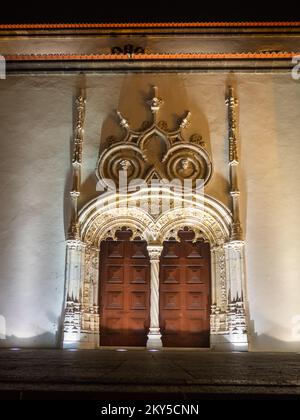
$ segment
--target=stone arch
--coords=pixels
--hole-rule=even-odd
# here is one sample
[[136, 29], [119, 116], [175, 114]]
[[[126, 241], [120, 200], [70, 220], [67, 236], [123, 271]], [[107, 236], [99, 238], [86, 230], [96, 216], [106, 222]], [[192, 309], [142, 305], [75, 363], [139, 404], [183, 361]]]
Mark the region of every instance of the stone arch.
[[[98, 298], [99, 276], [99, 254], [101, 241], [109, 237], [115, 238], [116, 231], [125, 227], [133, 232], [132, 238], [139, 237], [147, 241], [151, 264], [157, 264], [154, 271], [157, 278], [159, 255], [163, 242], [171, 236], [176, 238], [179, 230], [185, 227], [193, 229], [196, 234], [195, 240], [201, 236], [210, 242], [211, 248], [211, 269], [212, 275], [211, 282], [212, 296], [211, 319], [211, 341], [213, 345], [219, 346], [236, 345], [232, 342], [238, 340], [240, 345], [245, 344], [245, 315], [243, 311], [242, 293], [243, 263], [243, 245], [241, 241], [230, 242], [230, 230], [232, 222], [231, 212], [220, 202], [206, 195], [196, 203], [191, 197], [190, 203], [168, 209], [155, 216], [148, 211], [136, 205], [137, 194], [132, 194], [116, 204], [104, 197], [95, 198], [84, 206], [79, 215], [79, 221], [81, 236], [79, 240], [73, 240], [68, 242], [69, 277], [67, 281], [66, 300], [67, 304], [65, 323], [64, 347], [77, 346], [85, 348], [93, 348], [99, 346], [99, 308]], [[149, 334], [152, 338], [151, 345], [156, 346], [160, 344], [159, 328], [154, 325]], [[158, 191], [148, 188], [137, 195], [139, 199], [151, 196], [155, 198], [161, 197]], [[234, 301], [229, 300], [234, 290]]]
[[[109, 199], [100, 197], [92, 200], [83, 208], [79, 216], [79, 220], [81, 235], [81, 240], [83, 243], [99, 247], [100, 241], [110, 236], [114, 237], [117, 230], [125, 226], [133, 231], [133, 236], [140, 236], [148, 242], [162, 243], [171, 232], [174, 232], [184, 226], [188, 226], [204, 233], [212, 246], [219, 246], [229, 241], [230, 232], [230, 228], [232, 221], [232, 216], [230, 210], [220, 202], [206, 195], [196, 202], [192, 198], [188, 204], [183, 202], [178, 207], [178, 197], [176, 197], [177, 201], [177, 207], [171, 208], [162, 212], [158, 217], [153, 216], [149, 211], [135, 205], [137, 199], [144, 200], [148, 197], [155, 199], [162, 198], [158, 191], [148, 188], [138, 195], [133, 194], [130, 198], [126, 198], [125, 205], [122, 201], [120, 207], [114, 203], [105, 204]], [[170, 198], [174, 200], [175, 194], [169, 191]]]

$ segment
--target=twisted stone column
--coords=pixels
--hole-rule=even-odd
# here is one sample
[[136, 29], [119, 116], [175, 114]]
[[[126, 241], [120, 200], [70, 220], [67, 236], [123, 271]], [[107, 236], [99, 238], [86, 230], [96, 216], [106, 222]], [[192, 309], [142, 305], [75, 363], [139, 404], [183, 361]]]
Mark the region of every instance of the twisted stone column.
[[149, 245], [147, 248], [149, 253], [151, 268], [151, 274], [150, 307], [150, 327], [148, 336], [147, 347], [150, 348], [158, 348], [162, 347], [161, 335], [159, 325], [159, 261], [163, 246], [159, 245]]

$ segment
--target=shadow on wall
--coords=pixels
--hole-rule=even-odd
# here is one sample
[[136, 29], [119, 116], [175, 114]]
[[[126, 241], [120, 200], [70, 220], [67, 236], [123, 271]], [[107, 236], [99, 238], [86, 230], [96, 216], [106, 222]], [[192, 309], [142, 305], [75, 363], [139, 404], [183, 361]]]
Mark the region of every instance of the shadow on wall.
[[[228, 209], [231, 209], [231, 202], [229, 194], [229, 185], [228, 178], [224, 177], [223, 175], [216, 171], [214, 171], [213, 170], [212, 179], [205, 188], [205, 193], [224, 204]], [[224, 191], [228, 192], [225, 196]], [[213, 159], [213, 156], [210, 157]]]
[[0, 346], [4, 348], [53, 348], [58, 347], [58, 334], [54, 334], [49, 332], [45, 332], [45, 333], [31, 337], [21, 338], [14, 335], [8, 336], [4, 339], [0, 340]]
[[[267, 333], [259, 334], [255, 332], [254, 321], [250, 319], [249, 324], [249, 350], [255, 352], [300, 352], [300, 339], [292, 341], [281, 340]], [[276, 326], [274, 323], [273, 325], [274, 329]]]
[[300, 352], [300, 341], [284, 341], [271, 336], [266, 334], [259, 334], [254, 333], [251, 338], [251, 342], [250, 351], [257, 352]]
[[62, 343], [63, 323], [63, 316], [57, 318], [54, 313], [48, 311], [47, 316], [53, 327], [56, 332], [45, 331], [45, 332], [40, 334], [34, 335], [27, 337], [22, 337], [15, 335], [6, 335], [7, 324], [5, 320], [4, 316], [0, 316], [0, 346], [5, 348], [9, 347], [26, 348], [60, 348]]

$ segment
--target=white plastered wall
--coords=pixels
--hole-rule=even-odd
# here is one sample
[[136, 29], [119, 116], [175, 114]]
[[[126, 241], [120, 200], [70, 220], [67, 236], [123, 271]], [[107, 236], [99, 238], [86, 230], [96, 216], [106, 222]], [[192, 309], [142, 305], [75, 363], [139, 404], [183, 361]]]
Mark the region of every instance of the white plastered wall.
[[[201, 74], [88, 75], [85, 79], [74, 76], [12, 76], [0, 81], [0, 119], [1, 143], [0, 176], [1, 180], [0, 233], [0, 279], [1, 283], [0, 315], [5, 317], [6, 339], [0, 339], [0, 346], [36, 346], [55, 347], [59, 345], [59, 336], [64, 290], [65, 250], [65, 227], [67, 223], [70, 164], [70, 145], [72, 137], [72, 102], [79, 86], [86, 86], [87, 107], [82, 177], [83, 190], [80, 200], [81, 205], [96, 195], [94, 171], [99, 153], [99, 145], [110, 135], [120, 136], [121, 132], [114, 115], [114, 109], [119, 108], [133, 125], [150, 117], [145, 102], [145, 97], [150, 94], [152, 85], [158, 86], [160, 95], [167, 101], [161, 115], [171, 125], [189, 109], [192, 113], [191, 125], [187, 130], [187, 136], [196, 132], [202, 134], [212, 155], [214, 174], [206, 192], [228, 205], [227, 164], [225, 86], [228, 81], [228, 74]], [[300, 82], [294, 81], [289, 74], [249, 74], [236, 74], [233, 80], [240, 103], [239, 114], [240, 138], [241, 202], [242, 221], [246, 240], [247, 289], [250, 313], [251, 350], [300, 351], [300, 320], [300, 278], [298, 264], [300, 249], [300, 226], [298, 221], [300, 204]]]

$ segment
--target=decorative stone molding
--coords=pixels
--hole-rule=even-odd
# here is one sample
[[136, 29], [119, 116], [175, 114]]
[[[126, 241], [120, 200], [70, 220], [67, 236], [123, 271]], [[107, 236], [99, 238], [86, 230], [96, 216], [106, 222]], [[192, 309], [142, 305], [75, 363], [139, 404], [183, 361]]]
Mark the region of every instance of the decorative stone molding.
[[238, 156], [237, 143], [237, 129], [236, 114], [235, 109], [238, 104], [238, 100], [234, 96], [233, 87], [230, 86], [228, 96], [225, 102], [228, 107], [228, 128], [229, 150], [229, 162], [231, 165], [239, 162]]
[[80, 194], [81, 171], [82, 157], [82, 152], [84, 131], [85, 109], [85, 105], [86, 101], [82, 95], [79, 95], [76, 99], [75, 103], [76, 105], [76, 125], [74, 131], [73, 158], [72, 156], [72, 187], [70, 192], [71, 204], [71, 220], [68, 235], [69, 239], [78, 240], [80, 239], [80, 235], [79, 231], [80, 227], [78, 223], [78, 212], [77, 205]]
[[81, 336], [82, 304], [81, 290], [84, 277], [84, 254], [86, 245], [79, 240], [67, 240], [66, 261], [66, 279], [65, 302], [64, 334], [63, 345], [64, 348], [73, 347], [78, 347], [79, 345]]
[[[81, 228], [81, 239], [84, 243], [88, 244], [85, 251], [85, 276], [83, 283], [84, 294], [83, 302], [85, 322], [84, 330], [81, 334], [81, 346], [97, 347], [97, 336], [99, 329], [98, 307], [98, 272], [95, 268], [99, 263], [99, 250], [101, 241], [109, 237], [114, 237], [117, 230], [125, 227], [135, 233], [131, 237], [137, 236], [147, 241], [151, 263], [153, 292], [152, 311], [152, 319], [157, 319], [157, 311], [153, 309], [158, 307], [158, 290], [157, 286], [159, 258], [163, 241], [173, 236], [178, 239], [178, 231], [187, 228], [196, 232], [196, 238], [211, 242], [212, 297], [211, 318], [211, 341], [213, 346], [220, 350], [236, 348], [242, 349], [247, 347], [247, 337], [244, 332], [245, 326], [244, 306], [241, 300], [243, 287], [242, 281], [243, 275], [243, 255], [241, 251], [242, 243], [229, 241], [232, 218], [230, 212], [219, 202], [205, 195], [203, 199], [202, 208], [192, 208], [192, 201], [191, 207], [180, 209], [170, 209], [156, 218], [141, 208], [129, 205], [136, 200], [134, 196], [127, 197], [128, 206], [112, 209], [109, 204], [105, 204], [106, 198], [93, 200], [84, 207], [79, 216], [79, 221]], [[154, 322], [149, 332], [148, 343], [149, 348], [159, 346], [161, 341], [159, 327]], [[151, 188], [142, 192], [147, 196], [152, 193]], [[92, 281], [90, 271], [94, 266]], [[94, 255], [90, 260], [89, 252]], [[97, 284], [93, 288], [91, 284]], [[234, 295], [233, 300], [229, 297]]]
[[246, 314], [244, 297], [245, 299], [245, 293], [244, 274], [245, 270], [244, 263], [244, 248], [245, 244], [244, 241], [231, 241], [225, 244], [225, 248], [227, 271], [227, 277], [228, 285], [227, 283], [228, 297], [227, 316], [228, 328], [231, 343], [241, 348], [247, 349], [248, 345]]
[[135, 47], [135, 46], [131, 44], [127, 44], [122, 47], [118, 46], [116, 46], [111, 48], [111, 53], [114, 54], [127, 54], [130, 56], [132, 56], [134, 54], [143, 54], [145, 53], [145, 49], [144, 48], [139, 46]]
[[[157, 217], [151, 214], [142, 208], [136, 205], [137, 199], [142, 201], [148, 199], [149, 196], [156, 198], [157, 191], [150, 188], [146, 188], [140, 193], [127, 197], [126, 206], [115, 207], [111, 205], [107, 197], [94, 199], [83, 208], [79, 216], [79, 221], [81, 228], [81, 235], [83, 242], [92, 244], [98, 248], [101, 241], [114, 235], [117, 230], [124, 226], [130, 229], [134, 232], [133, 237], [138, 236], [149, 242], [158, 242], [162, 243], [174, 233], [186, 226], [198, 232], [198, 235], [206, 238], [213, 246], [221, 245], [229, 239], [230, 229], [232, 221], [231, 213], [218, 201], [206, 195], [202, 196], [197, 208], [192, 200], [187, 207], [171, 208], [162, 213]], [[175, 197], [174, 192], [168, 192], [172, 200]]]
[[174, 239], [179, 242], [180, 242], [180, 238], [179, 234], [181, 230], [192, 232], [194, 235], [192, 242], [200, 241], [207, 242], [208, 242], [207, 238], [206, 237], [201, 229], [190, 226], [177, 226], [176, 228], [168, 232], [164, 237], [163, 241], [166, 240]]
[[191, 112], [187, 112], [185, 116], [179, 121], [178, 126], [175, 130], [168, 130], [167, 124], [163, 121], [159, 121], [159, 112], [164, 100], [159, 98], [155, 86], [153, 98], [147, 101], [153, 117], [152, 122], [143, 123], [141, 131], [131, 130], [129, 121], [118, 111], [119, 124], [125, 132], [123, 139], [110, 144], [100, 155], [97, 167], [96, 174], [102, 186], [111, 189], [111, 183], [106, 180], [113, 180], [117, 186], [119, 182], [119, 170], [125, 171], [128, 181], [142, 179], [149, 184], [152, 179], [162, 179], [171, 181], [175, 178], [182, 181], [188, 177], [194, 182], [198, 179], [203, 179], [207, 185], [212, 173], [212, 163], [208, 153], [203, 146], [202, 136], [194, 136], [189, 140], [185, 139], [182, 132], [188, 124], [191, 116]]
[[240, 194], [238, 184], [238, 170], [239, 160], [238, 156], [237, 127], [236, 108], [238, 105], [238, 101], [235, 97], [233, 87], [230, 86], [228, 96], [225, 102], [228, 107], [228, 136], [229, 148], [230, 192], [232, 199], [233, 219], [234, 217], [233, 223], [231, 229], [231, 241], [238, 241], [243, 239], [243, 234], [240, 220], [239, 211], [239, 198]]
[[79, 95], [76, 100], [77, 120], [75, 131], [75, 135], [74, 146], [72, 163], [76, 163], [81, 164], [82, 162], [82, 151], [83, 137], [84, 131], [85, 107], [85, 102], [86, 104], [85, 98], [81, 95]]
[[[98, 162], [97, 175], [100, 181], [104, 182], [104, 177], [115, 180], [117, 170], [121, 169], [127, 173], [128, 178], [140, 176], [147, 181], [146, 185], [138, 191], [122, 193], [110, 189], [84, 206], [75, 221], [78, 226], [78, 235], [67, 242], [66, 297], [66, 304], [63, 346], [68, 347], [95, 348], [99, 346], [99, 330], [101, 346], [101, 318], [99, 321], [99, 258], [100, 242], [108, 238], [116, 239], [116, 232], [121, 229], [128, 229], [132, 231], [132, 239], [137, 237], [147, 241], [151, 267], [151, 287], [150, 326], [147, 347], [161, 347], [161, 336], [159, 326], [159, 258], [164, 241], [173, 238], [180, 240], [178, 232], [183, 229], [193, 230], [195, 234], [194, 240], [201, 240], [209, 242], [211, 247], [212, 302], [211, 309], [211, 346], [219, 350], [235, 349], [246, 350], [248, 345], [244, 299], [245, 295], [244, 272], [244, 243], [241, 237], [241, 231], [236, 230], [239, 220], [237, 177], [236, 126], [234, 113], [232, 107], [236, 106], [231, 89], [228, 103], [229, 109], [229, 128], [231, 192], [233, 200], [233, 213], [217, 200], [196, 190], [186, 197], [177, 193], [166, 186], [153, 186], [151, 182], [152, 177], [171, 179], [177, 174], [184, 179], [186, 175], [178, 172], [189, 170], [191, 162], [196, 173], [203, 171], [205, 182], [209, 180], [212, 167], [210, 159], [199, 137], [185, 141], [180, 132], [188, 125], [190, 113], [186, 114], [175, 131], [168, 131], [166, 125], [158, 120], [158, 114], [163, 102], [158, 96], [155, 88], [154, 96], [149, 102], [153, 120], [144, 130], [137, 132], [131, 130], [128, 120], [118, 111], [120, 123], [126, 134], [122, 141], [114, 143], [102, 153]], [[156, 142], [158, 137], [163, 148], [158, 160], [148, 155], [144, 146], [149, 139]], [[148, 203], [149, 197], [158, 203], [158, 212], [153, 212], [142, 204]], [[169, 199], [169, 207], [164, 209], [161, 199]]]
[[99, 268], [99, 249], [92, 246], [87, 246], [85, 251], [84, 268], [84, 275], [82, 293], [82, 309], [81, 332], [81, 348], [98, 347], [99, 343], [99, 307], [98, 300]]

